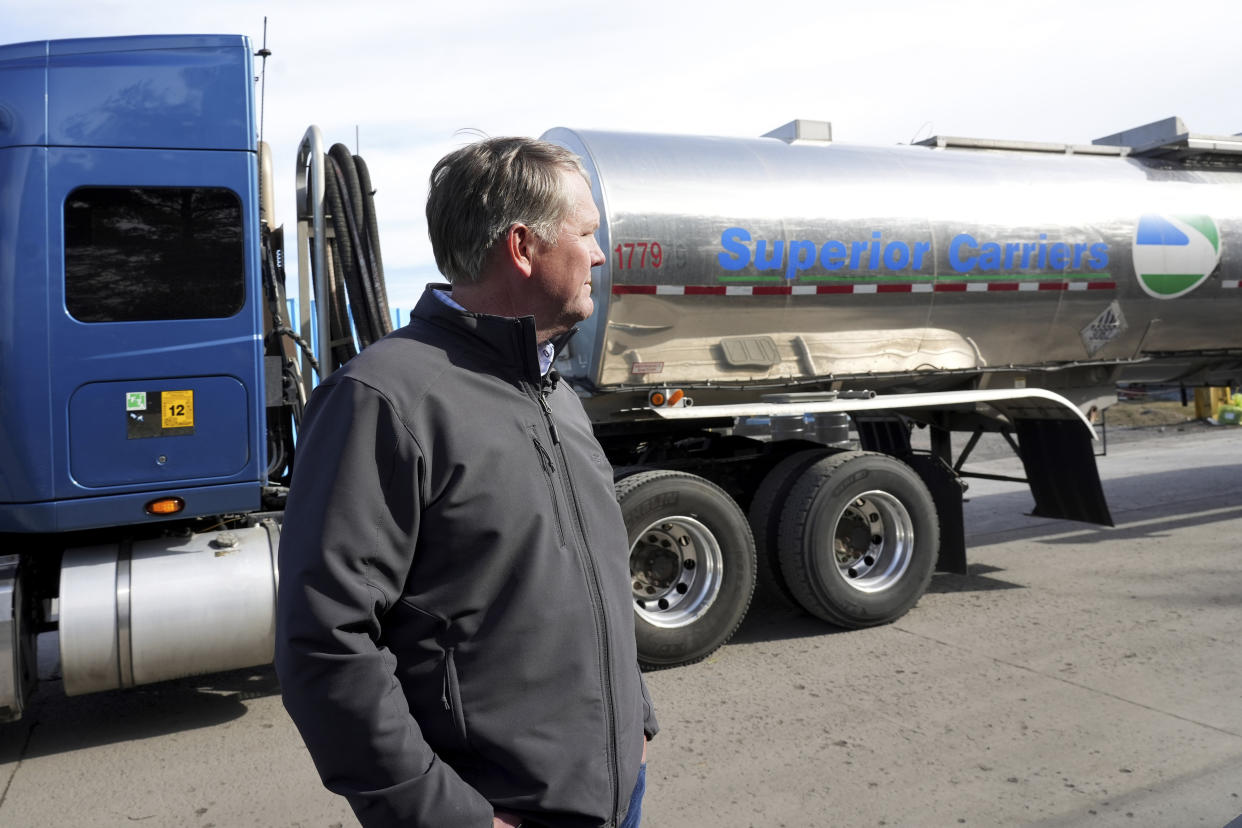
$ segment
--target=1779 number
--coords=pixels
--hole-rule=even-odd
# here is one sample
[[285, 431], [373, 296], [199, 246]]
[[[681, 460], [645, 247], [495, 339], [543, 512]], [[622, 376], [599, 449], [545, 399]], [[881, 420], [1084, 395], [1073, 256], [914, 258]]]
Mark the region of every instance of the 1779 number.
[[629, 269], [650, 267], [659, 269], [663, 261], [663, 249], [658, 242], [619, 243], [614, 249], [617, 257], [617, 269]]

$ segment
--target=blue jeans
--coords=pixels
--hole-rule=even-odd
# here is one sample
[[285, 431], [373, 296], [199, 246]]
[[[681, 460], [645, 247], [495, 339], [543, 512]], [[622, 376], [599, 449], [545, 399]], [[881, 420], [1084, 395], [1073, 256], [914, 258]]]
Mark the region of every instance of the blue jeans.
[[645, 778], [646, 766], [644, 762], [640, 767], [638, 778], [632, 793], [626, 817], [618, 828], [639, 828], [641, 820], [641, 807], [646, 785]]

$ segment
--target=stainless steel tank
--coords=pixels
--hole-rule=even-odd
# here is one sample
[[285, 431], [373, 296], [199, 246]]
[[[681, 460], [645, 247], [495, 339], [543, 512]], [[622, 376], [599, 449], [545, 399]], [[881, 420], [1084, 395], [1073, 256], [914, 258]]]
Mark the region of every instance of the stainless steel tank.
[[[788, 143], [776, 138], [747, 139], [584, 131], [556, 128], [543, 136], [580, 154], [588, 168], [602, 221], [598, 240], [609, 257], [594, 282], [596, 311], [559, 365], [562, 374], [599, 391], [657, 385], [798, 384], [842, 380], [915, 389], [976, 380], [981, 372], [1101, 365], [1147, 366], [1147, 379], [1199, 369], [1242, 342], [1242, 168], [1110, 155]], [[1122, 373], [1096, 372], [1114, 382]]]

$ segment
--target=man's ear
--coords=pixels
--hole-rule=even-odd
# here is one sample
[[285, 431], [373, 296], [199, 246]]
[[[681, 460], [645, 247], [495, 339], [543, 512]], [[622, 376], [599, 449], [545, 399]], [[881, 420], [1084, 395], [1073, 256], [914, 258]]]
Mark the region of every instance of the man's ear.
[[536, 252], [535, 247], [537, 239], [532, 229], [524, 224], [516, 223], [509, 228], [505, 241], [505, 251], [510, 263], [527, 278], [531, 276], [533, 271], [533, 260]]

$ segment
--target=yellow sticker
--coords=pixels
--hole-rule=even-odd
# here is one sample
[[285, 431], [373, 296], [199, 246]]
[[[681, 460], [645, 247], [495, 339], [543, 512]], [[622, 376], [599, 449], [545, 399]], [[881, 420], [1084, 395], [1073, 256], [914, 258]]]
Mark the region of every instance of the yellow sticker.
[[192, 390], [179, 390], [177, 391], [163, 391], [161, 395], [162, 400], [161, 409], [161, 424], [164, 429], [194, 427], [194, 406]]

